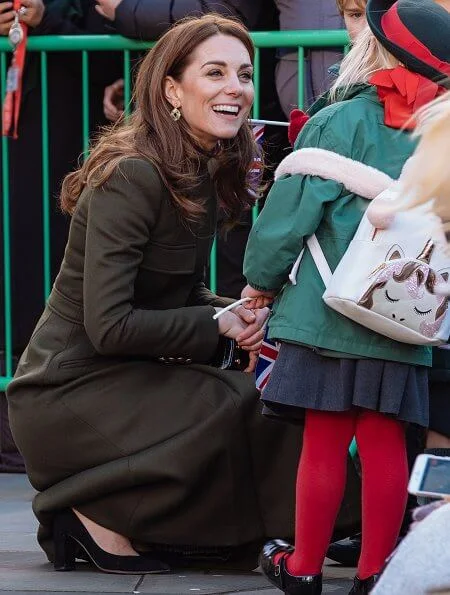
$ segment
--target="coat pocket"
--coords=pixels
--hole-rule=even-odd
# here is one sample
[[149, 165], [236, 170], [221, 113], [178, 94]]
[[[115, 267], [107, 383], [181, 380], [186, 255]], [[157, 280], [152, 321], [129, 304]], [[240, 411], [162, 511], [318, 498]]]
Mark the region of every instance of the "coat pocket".
[[99, 357], [92, 357], [88, 358], [74, 359], [62, 361], [58, 364], [58, 369], [68, 369], [81, 368], [89, 366], [99, 361]]
[[196, 261], [196, 245], [168, 245], [156, 243], [150, 243], [146, 248], [140, 268], [155, 272], [175, 274], [181, 275], [194, 273]]

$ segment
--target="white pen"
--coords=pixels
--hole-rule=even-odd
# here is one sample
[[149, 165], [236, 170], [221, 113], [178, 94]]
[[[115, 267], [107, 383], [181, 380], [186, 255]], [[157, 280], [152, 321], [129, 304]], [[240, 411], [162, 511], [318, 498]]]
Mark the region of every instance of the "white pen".
[[212, 318], [215, 319], [219, 318], [221, 315], [230, 310], [248, 301], [250, 301], [254, 298], [246, 297], [236, 301], [225, 307], [215, 314]]

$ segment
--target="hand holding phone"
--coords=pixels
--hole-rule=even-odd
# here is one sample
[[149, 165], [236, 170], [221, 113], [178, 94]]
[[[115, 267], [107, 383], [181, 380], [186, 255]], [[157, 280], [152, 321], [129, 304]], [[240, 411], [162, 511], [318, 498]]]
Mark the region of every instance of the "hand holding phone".
[[450, 457], [441, 457], [423, 454], [417, 457], [412, 471], [408, 487], [409, 492], [416, 495], [434, 498], [450, 498]]

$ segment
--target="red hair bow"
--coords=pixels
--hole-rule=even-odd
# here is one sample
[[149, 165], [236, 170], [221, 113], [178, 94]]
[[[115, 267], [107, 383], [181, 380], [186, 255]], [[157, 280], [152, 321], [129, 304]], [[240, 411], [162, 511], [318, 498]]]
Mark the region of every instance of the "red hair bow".
[[416, 123], [414, 116], [418, 109], [424, 106], [446, 90], [445, 89], [422, 75], [412, 72], [401, 65], [393, 69], [386, 69], [377, 72], [369, 79], [369, 83], [376, 86], [379, 99], [384, 105], [385, 116], [384, 121], [387, 126], [398, 129], [404, 128], [411, 130], [415, 128]]

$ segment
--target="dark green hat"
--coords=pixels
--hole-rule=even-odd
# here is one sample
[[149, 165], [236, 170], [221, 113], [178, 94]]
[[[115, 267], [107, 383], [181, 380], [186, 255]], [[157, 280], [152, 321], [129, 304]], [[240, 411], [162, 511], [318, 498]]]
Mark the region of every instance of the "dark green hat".
[[366, 11], [368, 24], [374, 35], [387, 50], [410, 70], [417, 73], [446, 87], [450, 88], [450, 13], [433, 0], [368, 0]]

